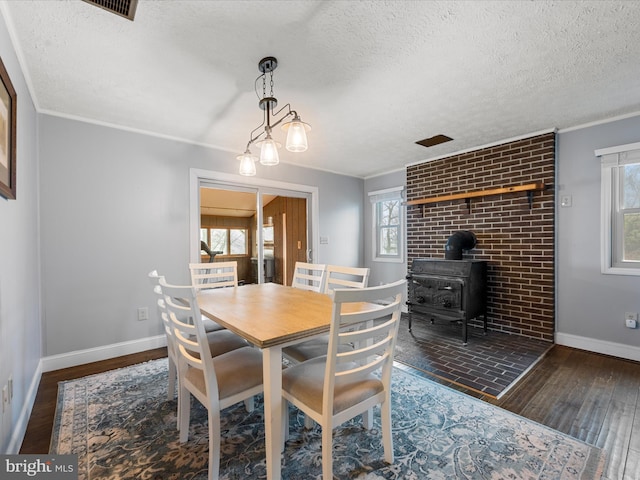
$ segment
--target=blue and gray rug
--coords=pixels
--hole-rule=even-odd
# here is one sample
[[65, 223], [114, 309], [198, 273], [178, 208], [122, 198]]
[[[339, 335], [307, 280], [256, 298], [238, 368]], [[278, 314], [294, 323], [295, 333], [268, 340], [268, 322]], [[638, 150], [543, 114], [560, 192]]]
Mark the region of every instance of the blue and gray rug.
[[[395, 464], [384, 463], [378, 416], [374, 411], [375, 427], [369, 431], [363, 429], [359, 418], [334, 430], [334, 474], [341, 479], [493, 479], [599, 479], [604, 465], [604, 455], [601, 450], [541, 425], [404, 371], [394, 368], [393, 387], [393, 429]], [[167, 400], [167, 360], [162, 359], [79, 379], [60, 383], [50, 454], [79, 454], [79, 480], [118, 479], [207, 479], [208, 437], [206, 409], [193, 400], [190, 441], [180, 445], [176, 428], [176, 402]], [[222, 446], [221, 479], [265, 479], [263, 408], [260, 398], [253, 413], [247, 413], [242, 405], [224, 410], [222, 418]], [[296, 480], [321, 478], [321, 429], [303, 430], [303, 416], [291, 407], [291, 436], [283, 456], [282, 478]]]

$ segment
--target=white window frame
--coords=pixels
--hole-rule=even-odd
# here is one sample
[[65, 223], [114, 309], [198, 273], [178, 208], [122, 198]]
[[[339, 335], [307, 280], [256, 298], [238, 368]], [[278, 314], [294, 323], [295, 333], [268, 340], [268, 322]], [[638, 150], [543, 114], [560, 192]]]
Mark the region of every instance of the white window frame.
[[[226, 230], [226, 245], [227, 251], [226, 251], [218, 256], [234, 257], [238, 257], [249, 256], [249, 227], [239, 227], [235, 226], [231, 227], [221, 226], [200, 226], [201, 230], [206, 228], [207, 232], [207, 244], [211, 249], [211, 243], [210, 230]], [[235, 230], [245, 231], [245, 242], [244, 253], [231, 253], [231, 232]]]
[[624, 214], [621, 203], [622, 197], [620, 190], [620, 168], [626, 165], [640, 163], [640, 142], [595, 150], [595, 155], [601, 159], [601, 273], [606, 274], [640, 276], [640, 262], [634, 261], [626, 261], [622, 259], [623, 230], [621, 220]]
[[[372, 257], [373, 261], [380, 262], [403, 263], [404, 259], [405, 239], [404, 241], [405, 221], [404, 186], [368, 192], [372, 210]], [[379, 244], [379, 230], [377, 210], [378, 203], [390, 200], [400, 200], [398, 235], [398, 255], [379, 255]]]

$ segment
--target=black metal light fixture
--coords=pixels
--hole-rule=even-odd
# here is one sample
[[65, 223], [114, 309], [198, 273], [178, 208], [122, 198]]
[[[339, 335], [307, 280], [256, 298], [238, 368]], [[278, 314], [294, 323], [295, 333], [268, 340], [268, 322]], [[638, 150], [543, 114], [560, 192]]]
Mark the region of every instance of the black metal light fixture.
[[[255, 162], [259, 159], [250, 152], [250, 146], [255, 143], [260, 149], [260, 156], [259, 160], [262, 165], [270, 166], [277, 165], [279, 161], [278, 149], [282, 146], [271, 137], [272, 129], [289, 117], [294, 117], [280, 127], [288, 133], [285, 146], [288, 151], [295, 152], [305, 152], [308, 147], [306, 132], [312, 128], [302, 121], [296, 111], [292, 109], [289, 103], [276, 112], [277, 101], [273, 93], [273, 72], [277, 67], [277, 60], [274, 56], [261, 59], [258, 65], [261, 75], [257, 77], [254, 83], [256, 87], [256, 94], [259, 99], [259, 107], [264, 111], [262, 124], [257, 127], [252, 131], [244, 153], [236, 158], [240, 161], [240, 175], [251, 176], [256, 174]], [[258, 95], [257, 83], [262, 78], [262, 97]], [[267, 97], [267, 74], [269, 74], [269, 81], [270, 91]], [[282, 117], [278, 118], [283, 113]]]

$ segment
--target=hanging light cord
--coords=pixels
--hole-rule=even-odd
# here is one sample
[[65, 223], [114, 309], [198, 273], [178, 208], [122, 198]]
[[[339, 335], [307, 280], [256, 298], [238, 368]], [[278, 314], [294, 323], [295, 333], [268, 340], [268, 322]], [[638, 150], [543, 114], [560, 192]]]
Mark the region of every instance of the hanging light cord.
[[[262, 129], [265, 125], [270, 129], [278, 125], [289, 116], [297, 116], [297, 112], [290, 107], [290, 103], [288, 103], [276, 112], [271, 112], [271, 116], [275, 117], [280, 114], [283, 110], [288, 109], [287, 113], [283, 117], [273, 124], [270, 124], [268, 114], [268, 109], [263, 110], [263, 119], [262, 123], [251, 131], [250, 136], [250, 140], [248, 141], [246, 149], [248, 150], [251, 144], [258, 140], [261, 136], [265, 134], [267, 130], [264, 130], [254, 137], [254, 133], [258, 130]], [[254, 82], [254, 90], [259, 101], [266, 98], [266, 73], [263, 73], [256, 78]], [[270, 73], [270, 97], [273, 97], [273, 70]], [[258, 89], [258, 81], [262, 78], [263, 96], [260, 97]]]

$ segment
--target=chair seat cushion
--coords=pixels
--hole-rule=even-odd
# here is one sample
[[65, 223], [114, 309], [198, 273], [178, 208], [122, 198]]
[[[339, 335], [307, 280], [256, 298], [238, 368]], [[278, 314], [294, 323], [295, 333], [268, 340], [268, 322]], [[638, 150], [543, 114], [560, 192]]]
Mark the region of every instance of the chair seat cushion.
[[210, 319], [202, 317], [202, 321], [204, 328], [205, 332], [207, 333], [215, 331], [224, 330], [224, 327], [223, 327], [217, 323]]
[[[327, 355], [329, 339], [328, 335], [283, 348], [283, 353], [289, 358], [300, 363], [318, 357]], [[338, 353], [343, 353], [353, 349], [352, 346], [342, 344], [338, 346]]]
[[[214, 367], [218, 385], [219, 398], [223, 399], [231, 396], [243, 391], [262, 384], [262, 355], [259, 350], [251, 347], [244, 347], [229, 352], [213, 358]], [[185, 374], [185, 380], [192, 384], [199, 390], [204, 393], [206, 392], [203, 372], [199, 369], [190, 367]]]
[[207, 333], [207, 337], [211, 354], [214, 358], [218, 356], [237, 349], [249, 346], [248, 342], [239, 336], [230, 331], [225, 329]]
[[[322, 413], [323, 390], [326, 364], [326, 355], [303, 362], [285, 369], [282, 378], [283, 390], [298, 399], [318, 413]], [[334, 389], [334, 400], [333, 404], [334, 414], [338, 413], [384, 390], [383, 383], [370, 373], [356, 378], [350, 377], [348, 381], [337, 377]], [[351, 369], [357, 366], [353, 363], [340, 364], [341, 370]]]

